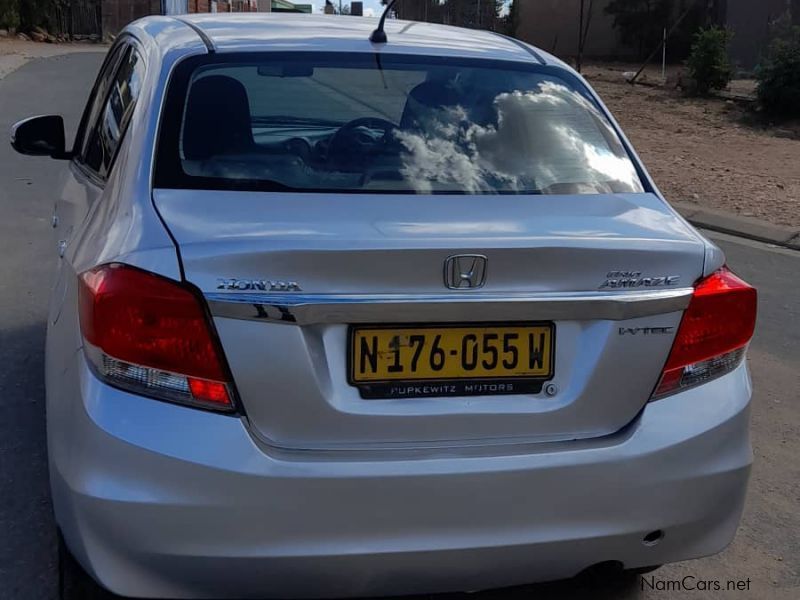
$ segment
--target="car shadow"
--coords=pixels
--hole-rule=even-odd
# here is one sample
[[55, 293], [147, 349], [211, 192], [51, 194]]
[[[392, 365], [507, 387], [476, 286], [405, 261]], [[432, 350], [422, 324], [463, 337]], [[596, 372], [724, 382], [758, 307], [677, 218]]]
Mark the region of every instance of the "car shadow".
[[45, 423], [44, 356], [45, 322], [41, 321], [26, 326], [0, 329], [0, 410], [0, 531], [0, 579], [5, 597], [29, 600], [56, 598], [56, 537], [50, 497], [48, 477]]
[[571, 579], [472, 593], [418, 596], [405, 598], [404, 600], [584, 600], [618, 600], [639, 598], [641, 594], [640, 578], [637, 574], [608, 570], [587, 572]]

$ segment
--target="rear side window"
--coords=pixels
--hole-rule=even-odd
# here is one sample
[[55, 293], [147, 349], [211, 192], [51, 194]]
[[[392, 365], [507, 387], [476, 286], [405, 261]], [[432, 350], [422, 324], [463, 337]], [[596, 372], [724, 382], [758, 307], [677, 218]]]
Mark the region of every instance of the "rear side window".
[[172, 188], [304, 191], [485, 194], [581, 194], [642, 192], [643, 186], [632, 161], [611, 124], [580, 82], [562, 69], [496, 61], [366, 54], [265, 53], [192, 58], [179, 66], [170, 86], [159, 144], [156, 186]]
[[95, 123], [104, 103], [118, 64], [127, 47], [123, 42], [110, 50], [98, 76], [83, 115], [76, 138], [75, 151], [80, 156], [84, 156], [85, 148]]
[[116, 154], [117, 148], [130, 120], [137, 99], [139, 95], [144, 74], [144, 67], [141, 56], [131, 47], [123, 57], [115, 76], [111, 83], [106, 100], [97, 119], [95, 127], [90, 133], [84, 155], [84, 163], [102, 177], [107, 177]]

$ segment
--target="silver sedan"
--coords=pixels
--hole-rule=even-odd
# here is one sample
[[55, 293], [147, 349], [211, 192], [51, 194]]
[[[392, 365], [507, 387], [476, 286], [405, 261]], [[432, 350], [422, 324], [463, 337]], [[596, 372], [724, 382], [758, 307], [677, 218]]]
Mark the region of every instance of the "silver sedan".
[[600, 99], [576, 72], [541, 50], [491, 33], [391, 20], [376, 31], [375, 19], [302, 15], [210, 15], [137, 20], [117, 38], [100, 72], [70, 150], [60, 116], [36, 116], [15, 125], [11, 139], [16, 150], [70, 161], [53, 217], [60, 260], [49, 313], [46, 368], [48, 448], [53, 502], [61, 538], [61, 598], [99, 598], [111, 593], [145, 598], [338, 597], [476, 590], [568, 577], [599, 563], [639, 570], [719, 552], [732, 540], [740, 519], [752, 456], [747, 427], [752, 385], [743, 359], [755, 325], [756, 291], [726, 268], [723, 254], [670, 208]]

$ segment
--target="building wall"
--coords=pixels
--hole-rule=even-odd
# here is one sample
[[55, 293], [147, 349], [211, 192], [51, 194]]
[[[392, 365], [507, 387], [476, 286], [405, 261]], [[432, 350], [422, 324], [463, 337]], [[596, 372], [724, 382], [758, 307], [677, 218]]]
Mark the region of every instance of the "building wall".
[[210, 12], [210, 4], [209, 0], [188, 0], [188, 13], [206, 13]]
[[[580, 7], [580, 0], [516, 0], [519, 5], [519, 26], [516, 33], [517, 37], [547, 51], [563, 57], [569, 57], [577, 55], [577, 47]], [[584, 54], [591, 57], [623, 57], [635, 54], [632, 50], [621, 45], [616, 31], [613, 27], [613, 17], [606, 15], [604, 10], [611, 0], [594, 0], [590, 27]]]
[[[101, 0], [102, 35], [105, 39], [115, 35], [129, 23], [134, 20], [145, 16], [162, 14], [162, 0]], [[228, 12], [258, 12], [258, 0], [217, 0], [217, 12], [221, 13]], [[211, 0], [185, 0], [187, 13], [209, 13], [211, 9]]]
[[[708, 19], [726, 26], [734, 32], [729, 53], [734, 64], [744, 69], [753, 69], [769, 42], [770, 24], [788, 11], [793, 2], [799, 4], [798, 0], [712, 0], [709, 4]], [[574, 57], [577, 53], [577, 46], [580, 0], [516, 0], [519, 4], [519, 25], [516, 36], [560, 57]], [[617, 33], [613, 26], [613, 17], [606, 15], [604, 10], [611, 0], [595, 0], [590, 30], [584, 54], [590, 58], [636, 58], [634, 50], [621, 44]]]

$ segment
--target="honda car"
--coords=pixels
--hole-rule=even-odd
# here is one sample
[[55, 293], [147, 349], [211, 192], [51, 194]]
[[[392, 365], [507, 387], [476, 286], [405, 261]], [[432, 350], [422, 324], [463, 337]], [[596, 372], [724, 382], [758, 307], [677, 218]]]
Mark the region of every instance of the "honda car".
[[567, 65], [533, 46], [494, 33], [405, 21], [319, 15], [212, 15], [139, 19], [117, 36], [94, 83], [74, 141], [67, 144], [60, 115], [35, 116], [14, 126], [11, 143], [18, 151], [66, 161], [53, 215], [56, 273], [49, 312], [46, 354], [47, 436], [52, 498], [60, 539], [61, 598], [99, 598], [111, 594], [143, 598], [335, 598], [481, 590], [570, 577], [599, 564], [640, 571], [719, 552], [731, 542], [740, 520], [752, 457], [748, 428], [751, 385], [744, 357], [755, 327], [756, 291], [727, 268], [724, 254], [668, 205], [617, 123], [587, 82]]

